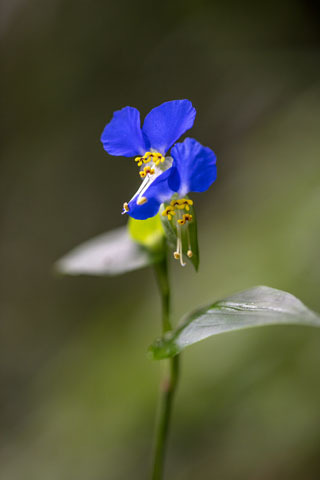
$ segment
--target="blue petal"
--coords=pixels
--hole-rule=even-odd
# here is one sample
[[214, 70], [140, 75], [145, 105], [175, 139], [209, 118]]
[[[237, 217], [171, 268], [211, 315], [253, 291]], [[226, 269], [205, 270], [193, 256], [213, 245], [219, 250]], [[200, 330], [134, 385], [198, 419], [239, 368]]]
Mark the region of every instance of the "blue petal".
[[170, 188], [179, 193], [180, 196], [184, 196], [190, 192], [201, 192], [206, 191], [215, 180], [217, 176], [216, 159], [215, 153], [209, 147], [204, 147], [194, 139], [188, 138], [181, 143], [176, 144], [171, 151], [171, 156], [173, 157], [172, 174], [168, 181]]
[[196, 111], [189, 100], [175, 100], [173, 101], [166, 102], [150, 111], [150, 112], [146, 117], [142, 129], [144, 134], [150, 142], [150, 147], [164, 155], [177, 140], [189, 129], [193, 126], [194, 120], [196, 115]]
[[136, 108], [130, 107], [124, 107], [124, 108], [115, 112], [111, 121], [106, 126], [101, 136], [101, 141], [105, 150], [111, 155], [117, 156], [134, 157], [132, 156], [143, 155], [149, 148], [149, 146], [144, 139], [140, 125], [140, 113]]
[[136, 199], [131, 200], [128, 205], [129, 209], [128, 215], [135, 219], [140, 220], [144, 220], [151, 217], [155, 216], [158, 212], [161, 204], [154, 199], [151, 199], [142, 205], [137, 205], [136, 200], [138, 199], [134, 198]]
[[151, 183], [150, 187], [146, 189], [140, 197], [144, 197], [148, 200], [144, 204], [140, 205], [137, 204], [138, 196], [134, 197], [128, 204], [129, 210], [128, 215], [136, 219], [143, 220], [154, 216], [158, 213], [161, 203], [168, 201], [174, 193], [170, 187], [169, 188], [168, 180], [171, 174], [171, 167], [161, 174]]

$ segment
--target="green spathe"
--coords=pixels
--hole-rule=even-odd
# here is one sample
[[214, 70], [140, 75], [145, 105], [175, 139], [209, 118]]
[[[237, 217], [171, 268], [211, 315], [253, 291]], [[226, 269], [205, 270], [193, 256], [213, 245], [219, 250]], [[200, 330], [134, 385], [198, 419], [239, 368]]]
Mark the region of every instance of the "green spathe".
[[157, 215], [148, 219], [144, 220], [137, 220], [129, 217], [128, 227], [130, 235], [132, 239], [145, 247], [153, 250], [158, 248], [162, 245], [164, 237], [164, 230], [158, 213]]
[[[199, 263], [199, 253], [197, 233], [197, 224], [194, 206], [190, 205], [188, 213], [192, 215], [192, 221], [187, 224], [182, 226], [181, 229], [182, 249], [184, 256], [184, 258], [192, 263], [196, 271], [198, 271]], [[176, 218], [174, 217], [170, 221], [167, 216], [163, 216], [162, 214], [168, 204], [162, 204], [160, 210], [160, 216], [165, 233], [168, 246], [169, 246], [173, 253], [176, 249], [177, 243], [177, 227]], [[189, 249], [192, 251], [192, 256], [190, 259], [187, 254]], [[174, 200], [177, 196], [172, 196]], [[186, 196], [185, 198], [190, 198]]]

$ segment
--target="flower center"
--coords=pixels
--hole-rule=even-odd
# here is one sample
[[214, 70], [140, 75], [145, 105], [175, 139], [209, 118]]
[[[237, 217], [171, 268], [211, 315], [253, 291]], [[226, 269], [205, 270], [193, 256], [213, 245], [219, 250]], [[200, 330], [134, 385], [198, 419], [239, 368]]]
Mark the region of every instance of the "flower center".
[[161, 153], [157, 152], [146, 152], [143, 157], [136, 157], [135, 161], [136, 161], [139, 167], [141, 167], [143, 163], [147, 163], [152, 161], [152, 163], [140, 169], [139, 175], [143, 180], [138, 190], [135, 194], [131, 199], [128, 205], [126, 201], [123, 205], [123, 209], [122, 214], [128, 213], [130, 208], [129, 204], [135, 197], [137, 205], [142, 205], [148, 201], [144, 195], [154, 180], [166, 170], [171, 167], [172, 163], [172, 158], [168, 156], [169, 157], [164, 157]]
[[148, 151], [143, 156], [139, 156], [135, 158], [135, 162], [137, 163], [138, 167], [141, 167], [143, 163], [149, 163], [151, 160], [157, 166], [165, 161], [165, 158], [161, 153]]

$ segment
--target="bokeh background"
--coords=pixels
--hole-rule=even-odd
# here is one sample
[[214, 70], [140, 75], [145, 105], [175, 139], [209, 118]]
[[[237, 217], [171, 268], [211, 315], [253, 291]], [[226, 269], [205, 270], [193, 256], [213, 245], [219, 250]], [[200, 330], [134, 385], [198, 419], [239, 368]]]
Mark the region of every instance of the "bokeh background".
[[[318, 2], [295, 0], [252, 2], [194, 0], [163, 2], [119, 0], [1, 0], [0, 30], [1, 46], [1, 184], [0, 403], [0, 478], [6, 480], [120, 480], [148, 478], [156, 399], [161, 367], [146, 356], [146, 349], [160, 330], [159, 303], [152, 270], [148, 269], [115, 278], [58, 278], [51, 273], [54, 262], [74, 246], [98, 234], [124, 224], [120, 205], [134, 193], [138, 180], [133, 160], [107, 157], [98, 139], [113, 111], [126, 105], [138, 106], [144, 116], [153, 106], [175, 98], [190, 98], [199, 112], [191, 135], [215, 150], [218, 157], [218, 180], [207, 194], [193, 197], [197, 206], [202, 264], [198, 275], [171, 262], [175, 320], [192, 308], [260, 283], [292, 292], [314, 310], [320, 311], [320, 23]], [[320, 331], [299, 327], [273, 327], [215, 337], [190, 348], [183, 356], [182, 379], [176, 400], [166, 477], [177, 480], [271, 480], [320, 479]]]

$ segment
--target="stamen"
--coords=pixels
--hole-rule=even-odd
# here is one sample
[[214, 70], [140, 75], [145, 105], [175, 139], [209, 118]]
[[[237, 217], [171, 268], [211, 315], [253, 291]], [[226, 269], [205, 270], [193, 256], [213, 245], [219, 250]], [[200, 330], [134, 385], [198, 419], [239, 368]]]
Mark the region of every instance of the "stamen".
[[167, 206], [163, 212], [162, 211], [162, 216], [167, 216], [168, 218], [168, 220], [172, 220], [172, 216], [175, 215], [175, 211], [173, 207], [169, 206], [168, 207]]
[[182, 243], [180, 247], [180, 253], [181, 251], [180, 256], [180, 263], [182, 267], [186, 266], [186, 264], [183, 260], [182, 247]]
[[[189, 199], [185, 199], [185, 207], [186, 211], [189, 211], [190, 210], [190, 206], [194, 205], [193, 204], [193, 201]], [[192, 219], [192, 216], [191, 217]]]
[[154, 156], [154, 162], [157, 167], [160, 163], [161, 162], [162, 164], [165, 160], [165, 157], [161, 154], [159, 153], [155, 153]]
[[[193, 254], [191, 247], [191, 243], [190, 236], [189, 226], [187, 226], [187, 235], [188, 245], [188, 249], [187, 254], [188, 258], [192, 258]], [[192, 215], [190, 215], [188, 216], [191, 217], [192, 220]]]
[[[178, 219], [177, 230], [177, 252], [179, 255], [180, 262], [181, 266], [185, 266], [186, 264], [183, 260], [183, 253], [182, 244], [181, 227], [178, 221], [181, 219]], [[178, 216], [180, 216], [180, 212], [178, 212]]]
[[143, 167], [145, 168], [139, 172], [139, 173], [141, 177], [141, 178], [145, 178], [147, 174], [152, 175], [156, 172], [155, 171], [154, 168], [149, 167], [151, 166], [145, 166], [147, 167]]
[[184, 225], [186, 222], [190, 222], [192, 219], [192, 215], [188, 214], [183, 214], [183, 215], [182, 219], [179, 219], [178, 222], [180, 225]]
[[[173, 255], [176, 260], [179, 260], [180, 258], [180, 241], [181, 243], [180, 236], [180, 230], [178, 226], [177, 227], [177, 243], [176, 250]], [[169, 208], [168, 206], [167, 208]]]
[[[136, 199], [137, 204], [141, 204], [139, 202], [142, 200], [142, 204], [146, 202], [148, 200], [143, 200], [145, 191], [149, 188], [150, 183], [152, 183], [153, 179], [155, 178], [149, 175], [141, 182], [141, 184], [139, 188], [135, 194], [131, 199], [129, 203], [134, 200]], [[125, 213], [127, 212], [122, 212]]]
[[193, 205], [193, 201], [189, 199], [183, 198], [181, 199], [172, 200], [170, 204], [175, 208], [181, 210], [186, 209], [184, 210], [188, 211], [190, 210], [190, 206]]
[[173, 208], [180, 209], [184, 209], [183, 201], [180, 200], [182, 199], [177, 199], [179, 200], [172, 200], [170, 203]]
[[138, 199], [137, 202], [138, 205], [142, 205], [146, 203], [148, 201], [146, 197], [142, 197]]
[[142, 158], [143, 162], [146, 163], [150, 162], [152, 159], [152, 152], [146, 152], [144, 156]]

